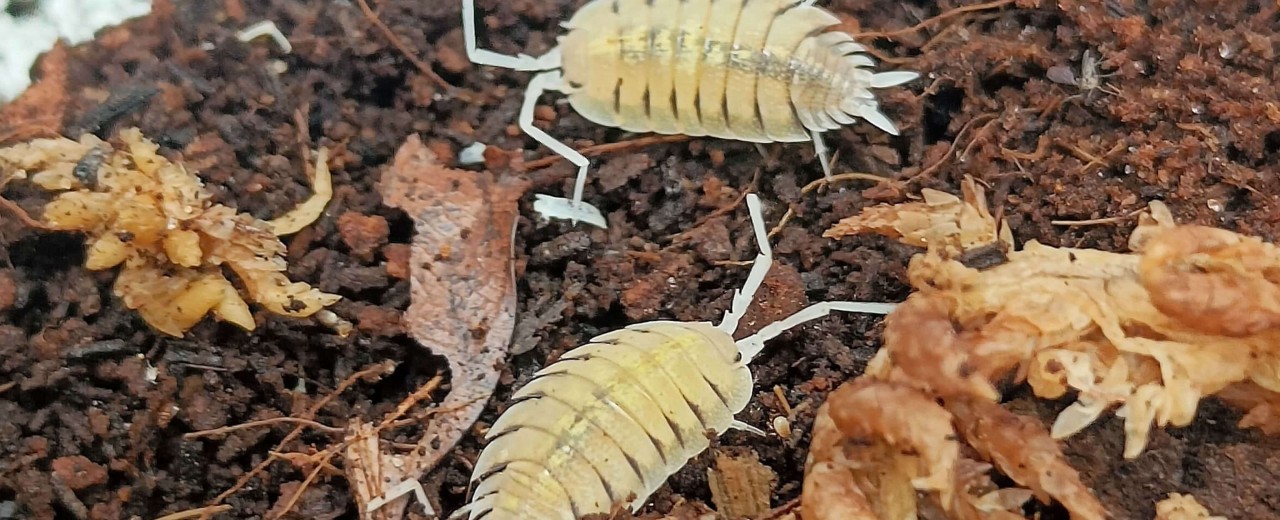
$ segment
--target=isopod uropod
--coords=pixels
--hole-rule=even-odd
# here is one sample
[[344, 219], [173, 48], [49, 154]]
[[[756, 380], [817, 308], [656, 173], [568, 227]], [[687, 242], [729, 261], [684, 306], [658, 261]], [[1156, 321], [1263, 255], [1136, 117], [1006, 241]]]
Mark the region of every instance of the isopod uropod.
[[558, 38], [558, 46], [540, 57], [502, 55], [476, 46], [474, 0], [461, 1], [467, 53], [471, 63], [538, 72], [529, 82], [518, 124], [530, 136], [579, 167], [571, 200], [537, 194], [534, 209], [544, 216], [607, 227], [604, 217], [595, 207], [582, 201], [588, 165], [587, 158], [532, 125], [535, 104], [545, 90], [562, 91], [575, 111], [592, 122], [629, 131], [706, 136], [759, 143], [813, 141], [826, 177], [831, 175], [821, 133], [861, 119], [896, 136], [896, 126], [881, 111], [872, 89], [894, 87], [918, 78], [917, 72], [901, 71], [873, 73], [867, 69], [875, 65], [848, 33], [827, 30], [841, 22], [832, 13], [813, 5], [816, 0], [593, 0], [584, 5], [564, 25], [568, 32]]
[[[640, 323], [596, 337], [536, 373], [533, 379], [513, 395], [510, 407], [496, 420], [485, 437], [488, 443], [477, 460], [472, 475], [472, 500], [452, 518], [499, 520], [572, 519], [625, 506], [637, 511], [657, 488], [691, 458], [709, 447], [708, 430], [718, 436], [733, 427], [763, 433], [733, 418], [749, 403], [755, 381], [747, 365], [763, 348], [763, 343], [791, 328], [834, 311], [886, 314], [895, 304], [832, 302], [816, 303], [737, 342], [732, 337], [772, 263], [757, 196], [746, 198], [760, 251], [742, 289], [736, 293], [721, 323], [662, 321]], [[425, 501], [415, 480], [397, 490], [400, 495], [417, 490], [419, 501]]]

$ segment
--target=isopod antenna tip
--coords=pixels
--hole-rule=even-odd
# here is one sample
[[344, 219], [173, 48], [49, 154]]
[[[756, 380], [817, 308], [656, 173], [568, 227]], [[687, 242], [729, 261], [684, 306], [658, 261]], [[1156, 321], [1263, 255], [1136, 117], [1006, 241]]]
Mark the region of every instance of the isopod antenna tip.
[[817, 303], [803, 309], [781, 320], [765, 326], [755, 334], [742, 339], [737, 342], [744, 363], [748, 363], [756, 357], [763, 349], [765, 343], [790, 329], [810, 321], [824, 317], [834, 311], [884, 315], [893, 311], [897, 304], [891, 303], [838, 301]]
[[771, 267], [772, 261], [772, 253], [762, 215], [759, 198], [755, 193], [749, 193], [746, 199], [754, 234], [756, 239], [759, 251], [744, 286], [735, 293], [730, 306], [718, 328], [728, 334], [732, 335], [752, 302], [757, 291]]

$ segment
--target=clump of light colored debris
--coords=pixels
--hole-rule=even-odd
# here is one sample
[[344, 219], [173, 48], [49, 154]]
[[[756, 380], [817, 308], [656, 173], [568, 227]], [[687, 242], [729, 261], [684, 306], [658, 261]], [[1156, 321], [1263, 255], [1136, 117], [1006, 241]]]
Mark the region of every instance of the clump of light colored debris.
[[[129, 308], [137, 310], [146, 322], [161, 332], [179, 337], [208, 314], [251, 331], [257, 324], [238, 288], [225, 276], [222, 266], [229, 267], [243, 287], [245, 295], [274, 314], [293, 317], [310, 317], [341, 298], [286, 278], [285, 246], [276, 236], [294, 232], [317, 219], [332, 193], [325, 149], [319, 150], [313, 182], [316, 195], [290, 212], [268, 223], [211, 201], [211, 196], [197, 176], [159, 154], [157, 145], [143, 137], [137, 128], [120, 132], [124, 148], [118, 149], [88, 133], [77, 141], [65, 138], [40, 139], [0, 150], [0, 171], [61, 193], [44, 208], [43, 223], [50, 229], [82, 232], [88, 235], [86, 267], [94, 271], [122, 267], [113, 289]], [[342, 321], [327, 315], [327, 322]]]
[[30, 69], [39, 55], [50, 49], [58, 38], [63, 38], [74, 44], [90, 40], [98, 30], [150, 12], [151, 0], [41, 0], [33, 13], [20, 17], [14, 17], [0, 9], [0, 103], [6, 102], [21, 93], [30, 83]]

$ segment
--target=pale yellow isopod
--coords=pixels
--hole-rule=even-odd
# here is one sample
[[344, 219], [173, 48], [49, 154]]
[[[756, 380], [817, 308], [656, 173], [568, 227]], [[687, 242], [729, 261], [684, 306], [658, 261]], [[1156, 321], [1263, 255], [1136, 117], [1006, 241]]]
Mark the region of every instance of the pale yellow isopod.
[[463, 23], [468, 56], [472, 63], [539, 72], [529, 83], [518, 123], [525, 132], [579, 167], [572, 199], [537, 194], [534, 209], [545, 217], [570, 219], [606, 228], [605, 218], [595, 207], [582, 200], [589, 160], [533, 125], [533, 110], [540, 95], [549, 90], [564, 91], [572, 108], [592, 122], [631, 131], [706, 136], [759, 143], [813, 141], [825, 175], [831, 176], [821, 133], [862, 119], [887, 132], [897, 135], [895, 126], [880, 110], [872, 89], [893, 87], [914, 80], [919, 74], [905, 71], [874, 73], [868, 69], [875, 64], [849, 34], [828, 30], [840, 22], [832, 13], [813, 5], [816, 0], [594, 0], [582, 6], [568, 22], [556, 48], [540, 57], [502, 55], [476, 47], [474, 0], [463, 0]]
[[[847, 302], [828, 302], [812, 305], [737, 342], [732, 337], [772, 263], [758, 198], [753, 193], [746, 200], [760, 250], [742, 290], [736, 293], [721, 323], [658, 321], [637, 324], [598, 336], [536, 373], [535, 377], [512, 396], [513, 404], [493, 423], [472, 474], [472, 500], [451, 517], [473, 520], [571, 520], [587, 514], [612, 512], [616, 506], [639, 510], [650, 495], [691, 458], [709, 447], [708, 431], [719, 435], [733, 427], [764, 433], [734, 418], [748, 405], [755, 381], [747, 365], [763, 348], [764, 342], [795, 326], [835, 311], [887, 314], [894, 304]], [[425, 495], [417, 481], [408, 481], [384, 498], [370, 504], [370, 509], [412, 491], [425, 504]]]

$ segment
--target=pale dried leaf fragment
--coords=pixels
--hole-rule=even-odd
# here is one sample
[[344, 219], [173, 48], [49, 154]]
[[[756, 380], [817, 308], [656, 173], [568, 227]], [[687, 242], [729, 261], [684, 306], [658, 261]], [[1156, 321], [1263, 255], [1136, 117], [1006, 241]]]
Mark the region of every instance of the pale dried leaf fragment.
[[[416, 478], [432, 468], [462, 437], [480, 415], [496, 386], [512, 340], [516, 310], [513, 252], [514, 229], [518, 219], [518, 201], [529, 185], [525, 180], [443, 167], [416, 135], [409, 137], [399, 150], [390, 169], [384, 175], [379, 188], [385, 203], [403, 210], [416, 222], [410, 262], [411, 303], [402, 320], [408, 332], [425, 348], [448, 359], [451, 375], [451, 388], [408, 461], [408, 478]], [[408, 501], [398, 500], [388, 505], [390, 518], [399, 518]]]
[[948, 193], [926, 188], [921, 191], [924, 201], [892, 205], [882, 204], [864, 209], [860, 214], [842, 219], [822, 234], [826, 238], [838, 238], [849, 235], [873, 232], [896, 239], [906, 244], [936, 250], [948, 256], [954, 256], [986, 245], [1001, 244], [1007, 252], [1015, 247], [1007, 222], [997, 222], [989, 210], [984, 189], [971, 177], [966, 176], [962, 184], [962, 198]]
[[1168, 497], [1156, 503], [1156, 520], [1229, 520], [1224, 516], [1214, 516], [1190, 494], [1170, 493]]
[[718, 451], [715, 455], [715, 465], [707, 469], [708, 484], [711, 490], [713, 501], [722, 519], [755, 518], [770, 511], [770, 501], [777, 476], [769, 467], [761, 463], [754, 452], [741, 455], [733, 455]]

